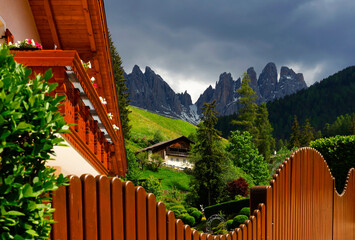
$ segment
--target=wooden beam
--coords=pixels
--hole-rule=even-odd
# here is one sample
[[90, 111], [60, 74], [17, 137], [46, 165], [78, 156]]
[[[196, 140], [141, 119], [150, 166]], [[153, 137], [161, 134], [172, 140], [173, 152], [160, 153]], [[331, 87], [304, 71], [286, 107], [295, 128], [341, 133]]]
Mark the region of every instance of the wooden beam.
[[85, 18], [85, 21], [87, 26], [87, 30], [90, 42], [91, 51], [95, 52], [96, 50], [96, 46], [93, 31], [93, 26], [92, 26], [90, 14], [88, 4], [88, 0], [82, 0], [83, 10]]
[[[58, 49], [60, 49], [62, 48], [61, 45], [58, 35], [56, 25], [53, 17], [52, 10], [50, 5], [49, 0], [44, 0], [44, 5], [45, 13], [47, 17], [48, 22], [50, 27], [50, 29], [54, 44], [56, 45]], [[54, 49], [54, 46], [53, 47]]]

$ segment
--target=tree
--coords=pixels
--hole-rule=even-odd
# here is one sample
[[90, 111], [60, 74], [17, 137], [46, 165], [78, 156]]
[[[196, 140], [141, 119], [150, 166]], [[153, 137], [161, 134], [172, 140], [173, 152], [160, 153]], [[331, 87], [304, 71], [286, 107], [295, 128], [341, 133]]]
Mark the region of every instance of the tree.
[[265, 160], [268, 161], [272, 152], [272, 151], [275, 147], [275, 141], [272, 135], [273, 128], [272, 128], [268, 118], [268, 112], [267, 108], [266, 103], [263, 103], [258, 107], [257, 112], [257, 117], [255, 123], [256, 127], [258, 130], [258, 135], [256, 138], [255, 142], [260, 154], [264, 156]]
[[135, 185], [138, 185], [139, 183], [139, 179], [141, 175], [141, 172], [139, 168], [138, 163], [134, 154], [130, 149], [126, 149], [127, 161], [128, 168], [127, 169], [126, 180], [132, 181]]
[[256, 185], [260, 185], [267, 184], [269, 179], [269, 173], [267, 164], [264, 160], [263, 156], [259, 154], [258, 150], [253, 143], [251, 134], [247, 131], [241, 132], [238, 130], [231, 132], [231, 136], [229, 140], [229, 143], [226, 148], [232, 158], [235, 166], [239, 167], [246, 173], [252, 177]]
[[232, 120], [232, 123], [241, 126], [241, 130], [246, 131], [247, 131], [252, 134], [255, 138], [258, 134], [258, 130], [255, 125], [255, 123], [257, 116], [257, 109], [258, 107], [256, 103], [254, 102], [257, 96], [256, 96], [254, 91], [253, 90], [249, 85], [250, 81], [249, 75], [245, 73], [244, 73], [242, 81], [241, 86], [237, 91], [241, 96], [237, 102], [241, 104], [241, 108], [238, 111], [237, 119], [236, 120]]
[[214, 204], [220, 200], [223, 194], [225, 187], [225, 185], [222, 179], [222, 163], [224, 156], [220, 143], [220, 133], [214, 127], [217, 121], [215, 108], [216, 104], [215, 100], [211, 104], [204, 103], [202, 108], [203, 112], [202, 121], [198, 126], [196, 143], [192, 147], [192, 158], [195, 163], [192, 173], [192, 178], [190, 183], [191, 187], [190, 201], [195, 205], [203, 204], [208, 206]]
[[156, 153], [157, 154], [152, 154], [150, 157], [150, 161], [148, 165], [149, 169], [153, 171], [158, 171], [159, 168], [163, 162], [163, 160], [160, 154]]
[[124, 72], [121, 59], [112, 40], [110, 32], [108, 32], [110, 50], [112, 63], [113, 67], [114, 77], [117, 93], [118, 102], [121, 122], [122, 129], [124, 138], [129, 139], [130, 137], [130, 133], [131, 125], [129, 124], [129, 120], [128, 116], [131, 111], [128, 109], [129, 103], [130, 102], [128, 98], [130, 94], [126, 91], [129, 89], [125, 86], [125, 82], [127, 81], [124, 77]]
[[292, 132], [290, 137], [289, 148], [291, 149], [295, 147], [298, 148], [301, 146], [300, 141], [300, 130], [298, 120], [296, 115], [294, 115], [294, 119], [292, 127]]
[[306, 121], [303, 127], [302, 128], [302, 134], [300, 138], [300, 143], [302, 147], [310, 146], [309, 145], [312, 140], [314, 140], [314, 130], [310, 123], [309, 119], [306, 119]]
[[148, 153], [146, 152], [139, 152], [136, 157], [137, 160], [136, 160], [138, 164], [142, 165], [141, 166], [141, 169], [144, 170], [144, 166], [147, 165], [148, 161]]

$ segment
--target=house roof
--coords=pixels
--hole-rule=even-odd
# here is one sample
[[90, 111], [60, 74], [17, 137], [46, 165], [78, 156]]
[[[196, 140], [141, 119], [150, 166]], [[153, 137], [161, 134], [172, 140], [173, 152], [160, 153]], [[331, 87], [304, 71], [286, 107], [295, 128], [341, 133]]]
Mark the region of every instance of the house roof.
[[155, 151], [153, 150], [164, 148], [178, 141], [182, 140], [191, 144], [195, 143], [186, 137], [184, 136], [182, 136], [174, 139], [173, 139], [158, 143], [142, 149], [137, 151], [136, 150], [136, 154], [140, 152], [142, 152], [150, 150]]

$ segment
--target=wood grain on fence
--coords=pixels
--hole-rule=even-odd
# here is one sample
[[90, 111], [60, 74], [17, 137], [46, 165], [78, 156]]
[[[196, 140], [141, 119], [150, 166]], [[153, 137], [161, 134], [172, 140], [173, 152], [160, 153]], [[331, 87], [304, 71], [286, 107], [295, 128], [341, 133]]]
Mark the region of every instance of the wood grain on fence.
[[173, 212], [167, 210], [163, 202], [157, 202], [154, 194], [148, 193], [141, 187], [136, 187], [130, 182], [122, 182], [116, 177], [96, 176], [84, 175], [79, 178], [75, 176], [69, 176], [70, 186], [59, 188], [53, 195], [53, 207], [57, 209], [54, 214], [55, 223], [52, 229], [52, 239], [57, 240], [75, 239], [130, 240], [245, 240], [323, 240], [331, 239], [338, 240], [355, 240], [355, 173], [354, 169], [350, 171], [344, 192], [339, 196], [334, 187], [334, 180], [324, 159], [316, 150], [308, 148], [302, 148], [293, 153], [290, 158], [283, 162], [270, 182], [269, 186], [258, 187], [251, 189], [251, 198], [252, 214], [248, 220], [237, 228], [227, 234], [221, 235], [214, 235], [198, 232], [175, 217]]

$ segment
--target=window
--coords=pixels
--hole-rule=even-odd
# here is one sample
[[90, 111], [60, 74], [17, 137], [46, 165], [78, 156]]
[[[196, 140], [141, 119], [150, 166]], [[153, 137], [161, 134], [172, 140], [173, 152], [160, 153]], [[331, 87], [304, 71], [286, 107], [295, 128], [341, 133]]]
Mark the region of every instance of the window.
[[186, 163], [186, 159], [183, 159], [183, 163]]
[[176, 161], [179, 162], [179, 160], [180, 159], [176, 158]]

